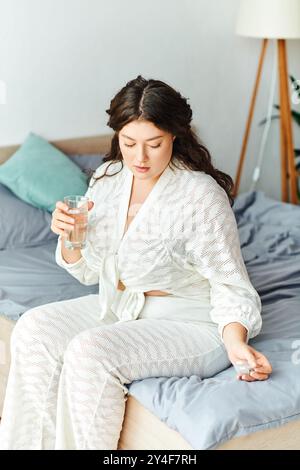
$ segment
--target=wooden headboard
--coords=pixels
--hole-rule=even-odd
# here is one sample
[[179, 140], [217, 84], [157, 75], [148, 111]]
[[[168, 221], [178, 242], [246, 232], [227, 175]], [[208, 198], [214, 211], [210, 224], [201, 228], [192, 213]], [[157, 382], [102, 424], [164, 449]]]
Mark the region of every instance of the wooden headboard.
[[[66, 154], [105, 154], [110, 149], [110, 145], [113, 135], [107, 135], [92, 136], [88, 137], [83, 137], [61, 140], [55, 141], [51, 141], [50, 143]], [[3, 163], [12, 156], [21, 145], [13, 145], [15, 146], [0, 147], [0, 164]]]

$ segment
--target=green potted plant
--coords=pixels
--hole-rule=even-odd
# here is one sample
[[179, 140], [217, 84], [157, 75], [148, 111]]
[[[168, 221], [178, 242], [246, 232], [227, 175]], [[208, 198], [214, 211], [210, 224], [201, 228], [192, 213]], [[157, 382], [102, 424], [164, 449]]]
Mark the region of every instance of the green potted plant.
[[[300, 103], [300, 85], [299, 80], [296, 80], [291, 74], [289, 77], [292, 83], [292, 86], [294, 90], [295, 95], [294, 96], [294, 100], [298, 103]], [[300, 182], [300, 148], [296, 148], [294, 149], [295, 155], [295, 165], [298, 172], [299, 177], [298, 181]], [[291, 114], [292, 118], [296, 123], [300, 128], [300, 112], [294, 111], [296, 110], [291, 109]], [[279, 114], [271, 116], [271, 120], [280, 118]], [[259, 126], [263, 125], [266, 123], [266, 119], [263, 119], [259, 124]], [[298, 184], [298, 196], [300, 199], [300, 184]], [[276, 104], [274, 106], [275, 109], [280, 110], [280, 106]]]

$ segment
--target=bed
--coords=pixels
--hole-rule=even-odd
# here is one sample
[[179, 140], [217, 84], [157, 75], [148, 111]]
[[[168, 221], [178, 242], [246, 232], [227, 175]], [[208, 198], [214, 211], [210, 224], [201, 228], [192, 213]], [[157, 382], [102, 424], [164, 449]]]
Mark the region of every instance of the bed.
[[[127, 450], [148, 449], [172, 450], [205, 449], [300, 449], [300, 207], [269, 199], [261, 190], [242, 194], [235, 201], [234, 210], [238, 225], [243, 255], [251, 281], [261, 296], [263, 307], [263, 329], [260, 335], [251, 341], [254, 347], [267, 354], [272, 363], [274, 371], [269, 381], [251, 383], [237, 382], [232, 366], [211, 378], [203, 380], [198, 376], [184, 377], [160, 377], [141, 380], [130, 384], [123, 427], [119, 442], [119, 449]], [[98, 293], [98, 286], [84, 286], [55, 264], [54, 254], [57, 237], [49, 231], [32, 246], [8, 244], [0, 248], [0, 413], [2, 409], [10, 361], [9, 344], [11, 332], [20, 315], [29, 308], [49, 302]], [[58, 141], [51, 143], [79, 164], [81, 158], [95, 157], [95, 168], [109, 148], [111, 135], [99, 136]], [[0, 148], [0, 165], [17, 150], [18, 146]], [[8, 194], [3, 186], [0, 195], [0, 208]], [[47, 212], [44, 222], [50, 222], [51, 216]]]

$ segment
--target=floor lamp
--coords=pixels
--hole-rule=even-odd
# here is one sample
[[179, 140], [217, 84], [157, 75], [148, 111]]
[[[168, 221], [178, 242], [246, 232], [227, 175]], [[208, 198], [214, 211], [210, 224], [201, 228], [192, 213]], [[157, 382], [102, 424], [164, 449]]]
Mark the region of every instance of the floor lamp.
[[239, 10], [237, 22], [237, 35], [263, 39], [262, 46], [255, 83], [253, 92], [240, 156], [238, 165], [233, 193], [235, 197], [238, 193], [242, 170], [245, 158], [249, 135], [253, 117], [256, 99], [266, 52], [269, 39], [277, 39], [278, 51], [280, 107], [280, 134], [281, 156], [281, 177], [282, 201], [298, 204], [297, 179], [299, 175], [296, 169], [295, 161], [291, 111], [286, 46], [286, 39], [300, 39], [300, 0], [241, 0]]

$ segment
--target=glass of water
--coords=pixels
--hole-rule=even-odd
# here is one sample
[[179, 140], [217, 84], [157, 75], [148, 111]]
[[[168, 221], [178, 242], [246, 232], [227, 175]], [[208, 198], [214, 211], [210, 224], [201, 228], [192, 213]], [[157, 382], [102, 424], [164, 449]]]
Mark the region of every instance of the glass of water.
[[75, 221], [73, 230], [68, 232], [68, 237], [64, 239], [64, 243], [66, 248], [71, 249], [80, 249], [84, 248], [86, 244], [86, 240], [88, 221], [88, 204], [89, 198], [85, 196], [72, 195], [64, 197], [64, 202], [68, 207], [68, 213]]

